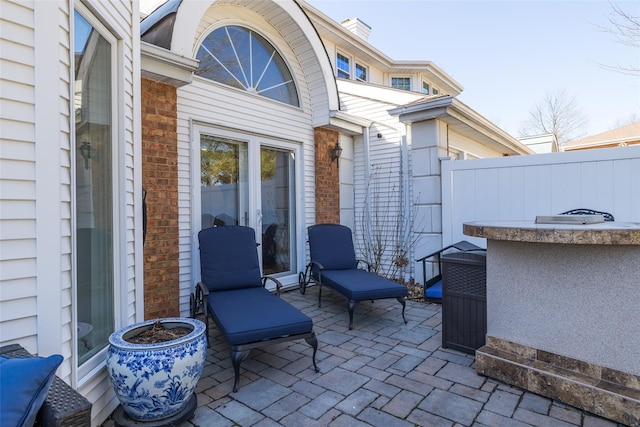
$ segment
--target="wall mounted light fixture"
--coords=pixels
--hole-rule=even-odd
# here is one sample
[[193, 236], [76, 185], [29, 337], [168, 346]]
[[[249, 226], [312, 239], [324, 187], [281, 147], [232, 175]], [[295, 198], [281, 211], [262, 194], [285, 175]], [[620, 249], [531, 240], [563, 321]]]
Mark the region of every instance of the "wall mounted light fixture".
[[79, 150], [84, 160], [85, 165], [85, 169], [89, 169], [89, 162], [91, 159], [93, 154], [95, 154], [95, 149], [91, 148], [91, 143], [87, 141], [83, 141], [80, 146]]
[[335, 145], [331, 152], [331, 159], [332, 161], [336, 161], [339, 165], [338, 159], [339, 160], [340, 157], [343, 150], [341, 146], [340, 146], [338, 141]]

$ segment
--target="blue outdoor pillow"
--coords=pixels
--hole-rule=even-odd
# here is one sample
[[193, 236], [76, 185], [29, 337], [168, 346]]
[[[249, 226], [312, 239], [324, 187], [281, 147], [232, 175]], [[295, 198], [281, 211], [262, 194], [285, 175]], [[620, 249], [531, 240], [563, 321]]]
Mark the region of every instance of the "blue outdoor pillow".
[[33, 427], [37, 414], [45, 399], [49, 388], [55, 376], [56, 370], [63, 360], [62, 355], [53, 355], [48, 357], [12, 358], [0, 356], [0, 412], [2, 420], [2, 427]]

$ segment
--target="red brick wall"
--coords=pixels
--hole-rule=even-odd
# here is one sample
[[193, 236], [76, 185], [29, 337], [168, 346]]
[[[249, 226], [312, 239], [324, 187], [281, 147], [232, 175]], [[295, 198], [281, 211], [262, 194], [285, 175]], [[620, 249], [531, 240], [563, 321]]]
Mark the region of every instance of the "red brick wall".
[[316, 223], [340, 223], [340, 217], [339, 169], [336, 161], [331, 161], [331, 153], [338, 139], [338, 132], [333, 130], [322, 128], [316, 128], [314, 132], [315, 148], [315, 174], [316, 196]]
[[143, 186], [146, 190], [147, 216], [147, 232], [144, 247], [144, 319], [179, 316], [178, 205], [177, 130], [176, 87], [142, 78], [142, 164]]

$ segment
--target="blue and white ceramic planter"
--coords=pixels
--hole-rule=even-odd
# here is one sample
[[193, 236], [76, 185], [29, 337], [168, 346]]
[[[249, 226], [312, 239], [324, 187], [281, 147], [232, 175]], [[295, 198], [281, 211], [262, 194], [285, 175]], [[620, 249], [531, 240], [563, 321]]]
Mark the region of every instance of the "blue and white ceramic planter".
[[152, 320], [128, 326], [113, 333], [109, 338], [110, 345], [106, 363], [112, 384], [124, 410], [130, 418], [139, 421], [159, 420], [176, 414], [183, 409], [191, 397], [202, 372], [206, 355], [205, 324], [199, 320], [187, 318], [165, 318], [159, 320], [165, 328], [184, 327], [192, 330], [189, 334], [178, 339], [155, 344], [135, 344], [127, 342], [126, 339], [137, 335], [152, 326], [158, 320]]

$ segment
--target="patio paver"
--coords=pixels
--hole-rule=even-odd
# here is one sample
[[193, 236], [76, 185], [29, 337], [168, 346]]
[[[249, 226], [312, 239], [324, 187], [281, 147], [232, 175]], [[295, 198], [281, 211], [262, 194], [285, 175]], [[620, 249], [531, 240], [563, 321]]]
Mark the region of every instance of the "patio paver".
[[193, 419], [179, 427], [238, 426], [381, 426], [548, 426], [615, 427], [620, 425], [569, 406], [476, 374], [473, 356], [453, 350], [441, 348], [441, 310], [440, 305], [407, 301], [406, 313], [409, 323], [402, 323], [399, 306], [395, 300], [378, 300], [374, 303], [364, 302], [357, 306], [354, 316], [354, 329], [349, 332], [346, 301], [328, 290], [323, 290], [322, 308], [317, 308], [317, 289], [311, 286], [303, 296], [296, 290], [283, 293], [282, 297], [314, 319], [314, 327], [319, 343], [317, 358], [319, 373], [312, 371], [311, 348], [304, 342], [289, 342], [254, 350], [242, 367], [239, 392], [231, 393], [233, 377], [228, 348], [211, 322], [211, 343], [203, 376], [198, 385], [198, 408]]

